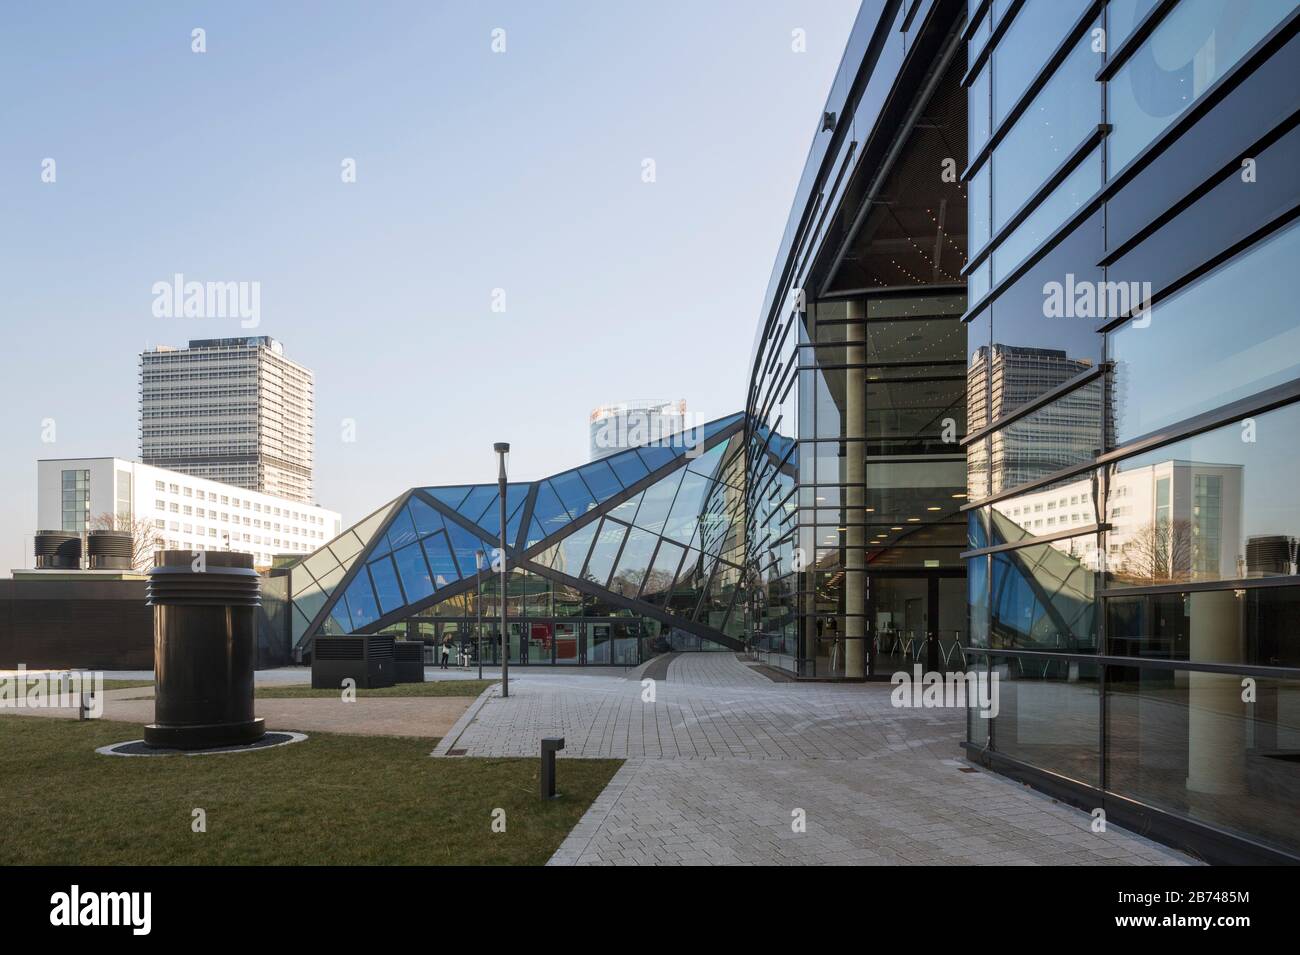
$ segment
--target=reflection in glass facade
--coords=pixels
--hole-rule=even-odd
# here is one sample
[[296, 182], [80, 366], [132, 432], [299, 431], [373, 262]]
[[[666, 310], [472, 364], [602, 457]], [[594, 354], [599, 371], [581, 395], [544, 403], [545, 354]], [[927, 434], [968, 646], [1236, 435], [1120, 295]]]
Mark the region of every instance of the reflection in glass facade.
[[[992, 767], [1106, 810], [1112, 822], [1153, 831], [1210, 859], [1300, 859], [1300, 637], [1300, 514], [1293, 485], [1300, 466], [1300, 347], [1294, 305], [1295, 222], [1300, 190], [1291, 172], [1263, 188], [1240, 173], [1240, 159], [1256, 141], [1287, 143], [1298, 92], [1272, 78], [1300, 71], [1300, 46], [1259, 44], [1276, 31], [1297, 32], [1297, 3], [1112, 0], [1087, 24], [1082, 5], [1031, 1], [978, 14], [1014, 18], [989, 56], [993, 90], [969, 85], [970, 124], [996, 145], [969, 170], [971, 217], [991, 221], [992, 235], [967, 273], [974, 288], [982, 258], [993, 263], [968, 322], [967, 403], [973, 437], [966, 443], [969, 659], [1000, 678], [1000, 711], [994, 720], [969, 720], [968, 751]], [[1045, 305], [1049, 283], [1114, 295], [1116, 282], [1147, 284], [1148, 313], [1062, 314]], [[990, 32], [984, 27], [969, 32], [972, 55]], [[1097, 26], [1107, 29], [1108, 44], [1093, 44]], [[1260, 115], [1243, 122], [1247, 102]]]
[[[536, 482], [509, 484], [506, 491], [507, 649], [512, 663], [634, 665], [665, 649], [721, 650], [741, 648], [745, 607], [737, 598], [743, 578], [744, 420], [734, 415]], [[448, 635], [478, 653], [478, 614], [482, 609], [484, 662], [500, 662], [501, 576], [491, 568], [500, 546], [500, 499], [496, 485], [414, 488], [292, 569], [293, 645], [299, 656], [309, 652], [315, 635], [386, 631], [408, 639], [439, 642]]]

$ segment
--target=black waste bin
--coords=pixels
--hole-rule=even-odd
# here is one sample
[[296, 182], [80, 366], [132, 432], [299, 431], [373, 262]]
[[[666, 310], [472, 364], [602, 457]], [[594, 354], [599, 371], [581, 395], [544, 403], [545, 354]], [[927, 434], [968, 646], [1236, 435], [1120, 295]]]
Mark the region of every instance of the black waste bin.
[[256, 655], [256, 614], [260, 601], [260, 579], [253, 567], [252, 554], [170, 550], [158, 552], [148, 578], [147, 603], [154, 608], [155, 663], [155, 722], [143, 728], [147, 745], [184, 749], [199, 749], [252, 743], [265, 734], [264, 721], [254, 716], [254, 674]]

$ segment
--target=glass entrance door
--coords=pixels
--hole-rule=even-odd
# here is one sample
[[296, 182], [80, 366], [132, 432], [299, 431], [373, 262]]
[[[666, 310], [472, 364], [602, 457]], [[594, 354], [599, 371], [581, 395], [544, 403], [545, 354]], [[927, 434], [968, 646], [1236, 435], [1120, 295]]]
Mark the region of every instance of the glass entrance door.
[[554, 643], [553, 638], [553, 626], [549, 623], [531, 622], [525, 625], [528, 630], [527, 653], [527, 662], [531, 664], [549, 664], [553, 662]]
[[587, 663], [594, 665], [610, 664], [611, 660], [612, 643], [613, 639], [611, 624], [607, 623], [585, 623], [588, 640], [588, 648]]
[[963, 651], [967, 615], [965, 576], [929, 574], [912, 577], [874, 575], [871, 584], [871, 615], [872, 676], [887, 677], [900, 670], [909, 672], [919, 663], [927, 673], [966, 669]]
[[872, 612], [871, 617], [872, 676], [886, 676], [899, 671], [910, 671], [915, 663], [926, 664], [926, 639], [931, 610], [929, 603], [929, 580], [925, 577], [887, 577], [875, 576], [871, 585]]
[[554, 625], [555, 663], [559, 665], [583, 665], [586, 661], [586, 651], [585, 628], [581, 623], [558, 622]]

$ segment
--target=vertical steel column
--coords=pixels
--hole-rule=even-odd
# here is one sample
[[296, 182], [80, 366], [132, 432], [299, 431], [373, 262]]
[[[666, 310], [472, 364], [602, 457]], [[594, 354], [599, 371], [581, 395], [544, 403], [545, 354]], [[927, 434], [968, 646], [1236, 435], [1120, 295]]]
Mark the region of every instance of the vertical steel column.
[[508, 572], [506, 554], [506, 503], [507, 485], [506, 456], [510, 449], [510, 444], [503, 442], [498, 442], [493, 446], [499, 460], [498, 486], [499, 490], [500, 542], [500, 563], [501, 567], [500, 590], [501, 644], [502, 652], [502, 696], [507, 699], [509, 695], [508, 678], [508, 638], [507, 615], [507, 584]]

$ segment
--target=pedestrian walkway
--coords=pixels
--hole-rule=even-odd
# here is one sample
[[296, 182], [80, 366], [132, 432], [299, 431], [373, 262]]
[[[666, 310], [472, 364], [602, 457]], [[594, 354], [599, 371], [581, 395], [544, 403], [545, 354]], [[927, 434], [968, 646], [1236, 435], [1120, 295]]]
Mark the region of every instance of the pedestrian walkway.
[[625, 757], [625, 764], [552, 858], [554, 864], [1187, 864], [1187, 857], [1113, 826], [1103, 833], [1092, 832], [1090, 816], [965, 762], [959, 745], [964, 732], [965, 711], [894, 708], [888, 684], [775, 683], [730, 653], [684, 653], [670, 660], [665, 678], [643, 685], [640, 672], [574, 675], [554, 670], [513, 670], [509, 700], [494, 687], [446, 738], [437, 755], [536, 756], [541, 736], [565, 736], [564, 758]]

